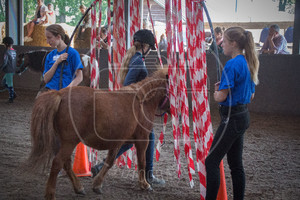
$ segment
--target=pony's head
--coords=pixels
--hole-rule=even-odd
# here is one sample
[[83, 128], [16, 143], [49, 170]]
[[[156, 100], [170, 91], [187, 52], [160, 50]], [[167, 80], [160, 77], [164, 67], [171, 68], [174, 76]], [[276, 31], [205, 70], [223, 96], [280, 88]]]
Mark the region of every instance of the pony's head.
[[24, 53], [19, 54], [17, 61], [17, 65], [18, 69], [17, 68], [16, 73], [21, 74], [27, 70], [29, 67], [31, 71], [38, 72], [43, 72], [44, 70], [44, 65], [45, 59], [49, 51], [43, 50], [39, 51], [32, 51]]
[[17, 74], [21, 74], [26, 71], [26, 70], [30, 63], [29, 60], [27, 53], [22, 53], [18, 55], [17, 60], [17, 68], [16, 72]]

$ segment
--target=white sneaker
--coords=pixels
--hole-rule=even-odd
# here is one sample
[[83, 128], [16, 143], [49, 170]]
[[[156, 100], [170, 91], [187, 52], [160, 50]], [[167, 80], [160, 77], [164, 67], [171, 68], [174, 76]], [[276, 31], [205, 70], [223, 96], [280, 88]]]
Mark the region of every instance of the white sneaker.
[[34, 40], [30, 37], [26, 36], [25, 35], [24, 42], [30, 42]]
[[29, 37], [28, 38], [27, 42], [29, 42], [33, 41], [33, 38]]

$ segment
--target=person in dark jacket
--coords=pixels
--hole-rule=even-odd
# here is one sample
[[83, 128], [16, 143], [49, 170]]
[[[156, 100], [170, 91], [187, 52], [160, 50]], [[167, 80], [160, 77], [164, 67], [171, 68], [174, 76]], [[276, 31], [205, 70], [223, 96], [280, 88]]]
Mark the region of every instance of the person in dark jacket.
[[[153, 33], [150, 30], [144, 29], [137, 31], [134, 35], [134, 43], [132, 47], [128, 50], [123, 60], [121, 69], [120, 76], [121, 83], [125, 86], [135, 83], [145, 79], [148, 75], [148, 71], [145, 65], [144, 59], [149, 53], [151, 49], [155, 51], [155, 41]], [[149, 141], [148, 146], [146, 152], [146, 179], [149, 184], [154, 185], [152, 184], [161, 185], [165, 185], [165, 180], [157, 178], [153, 174], [153, 157], [155, 149], [154, 144], [155, 136], [153, 130], [149, 133]], [[133, 146], [133, 144], [124, 144], [120, 149], [116, 157], [116, 159]], [[105, 162], [103, 162], [91, 168], [92, 175], [95, 176], [99, 173], [101, 169]]]
[[16, 94], [13, 87], [13, 76], [15, 72], [16, 66], [16, 52], [12, 47], [14, 41], [13, 40], [11, 37], [5, 37], [3, 40], [3, 44], [4, 44], [6, 49], [4, 55], [3, 63], [0, 68], [5, 74], [2, 80], [2, 84], [8, 89], [9, 93], [9, 98], [8, 102], [13, 104], [13, 100], [16, 98]]

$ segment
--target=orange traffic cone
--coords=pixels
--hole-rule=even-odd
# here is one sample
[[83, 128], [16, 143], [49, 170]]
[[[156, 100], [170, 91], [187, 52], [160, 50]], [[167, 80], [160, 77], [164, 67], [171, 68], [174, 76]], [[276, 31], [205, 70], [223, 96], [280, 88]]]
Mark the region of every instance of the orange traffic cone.
[[225, 200], [229, 199], [227, 197], [227, 193], [226, 184], [224, 170], [223, 161], [221, 161], [220, 166], [220, 185], [217, 197], [217, 200]]
[[73, 166], [73, 170], [77, 177], [87, 176], [91, 176], [91, 175], [88, 158], [87, 151], [87, 150], [86, 146], [82, 143], [81, 142], [77, 145], [76, 149], [74, 161]]

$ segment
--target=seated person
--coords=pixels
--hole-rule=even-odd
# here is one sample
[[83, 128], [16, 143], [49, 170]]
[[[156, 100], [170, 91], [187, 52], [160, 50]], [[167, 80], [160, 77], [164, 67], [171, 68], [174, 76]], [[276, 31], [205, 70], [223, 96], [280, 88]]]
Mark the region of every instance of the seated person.
[[55, 13], [53, 9], [53, 4], [50, 3], [47, 5], [48, 9], [46, 16], [46, 23], [50, 25], [51, 24], [55, 24], [56, 22], [56, 17]]
[[35, 16], [33, 20], [31, 21], [26, 25], [27, 29], [27, 35], [26, 37], [25, 35], [24, 42], [29, 42], [33, 41], [33, 38], [31, 37], [34, 30], [34, 26], [36, 25], [40, 25], [45, 23], [47, 10], [48, 10], [46, 6], [44, 4], [44, 0], [37, 0], [38, 7], [37, 5], [36, 9]]
[[[216, 40], [216, 44], [218, 49], [218, 53], [221, 54], [225, 53], [223, 51], [223, 47], [221, 46], [223, 42], [223, 32], [221, 28], [220, 27], [216, 27], [214, 30], [214, 35]], [[210, 46], [210, 49], [209, 50], [211, 53], [214, 52], [214, 44], [215, 42], [213, 41]]]
[[280, 34], [279, 33], [280, 27], [276, 24], [272, 25], [271, 25], [269, 29], [269, 34], [260, 52], [263, 54], [289, 54], [288, 50], [287, 49], [287, 42], [285, 38]]
[[167, 42], [165, 38], [165, 36], [163, 33], [160, 37], [160, 40], [158, 46], [160, 52], [163, 51], [167, 51]]
[[[88, 13], [84, 18], [81, 25], [79, 27], [77, 38], [79, 40], [83, 40], [82, 35], [83, 32], [84, 34], [85, 29], [89, 27], [90, 27], [91, 21], [90, 13]], [[86, 7], [84, 5], [80, 5], [80, 7], [79, 8], [82, 15], [82, 16], [84, 15], [86, 11]]]
[[100, 41], [97, 37], [97, 39], [100, 43], [101, 50], [102, 49], [108, 49], [107, 38], [107, 29], [104, 27], [102, 27], [100, 31]]

